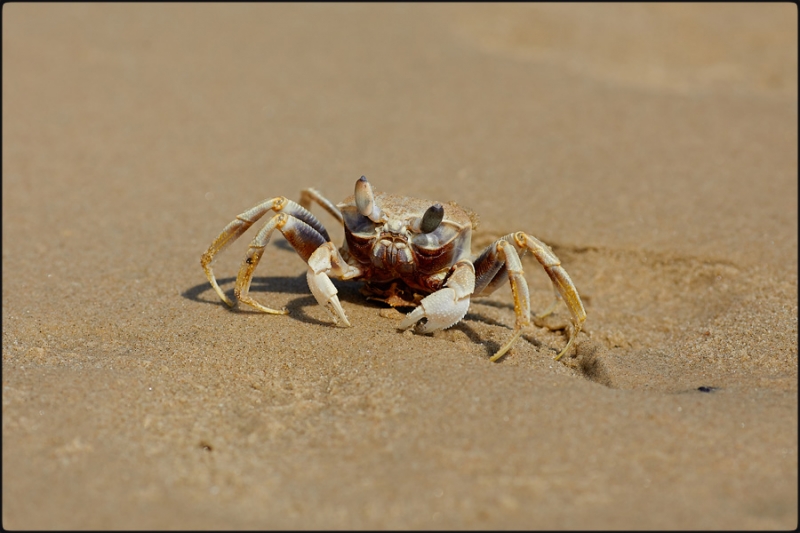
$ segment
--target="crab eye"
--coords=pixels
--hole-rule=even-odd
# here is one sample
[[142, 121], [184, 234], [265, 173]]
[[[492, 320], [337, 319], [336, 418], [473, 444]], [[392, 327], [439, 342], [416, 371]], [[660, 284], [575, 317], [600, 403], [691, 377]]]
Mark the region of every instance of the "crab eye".
[[439, 226], [443, 219], [444, 214], [444, 210], [441, 204], [437, 203], [427, 209], [423, 216], [419, 226], [419, 231], [425, 234], [433, 232]]
[[355, 200], [357, 208], [360, 214], [368, 218], [374, 222], [383, 222], [385, 217], [383, 213], [375, 201], [374, 194], [370, 185], [365, 176], [363, 176], [356, 182], [355, 189]]

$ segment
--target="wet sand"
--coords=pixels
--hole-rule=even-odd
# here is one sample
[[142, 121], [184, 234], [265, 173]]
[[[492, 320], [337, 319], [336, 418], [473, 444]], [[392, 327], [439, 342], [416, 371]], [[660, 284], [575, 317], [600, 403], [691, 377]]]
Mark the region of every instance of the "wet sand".
[[[269, 528], [535, 528], [791, 529], [798, 526], [797, 12], [793, 5], [157, 5], [7, 5], [3, 11], [3, 178], [2, 311], [3, 399], [2, 518], [6, 529]], [[267, 306], [290, 309], [287, 317], [222, 305], [200, 269], [200, 256], [229, 221], [263, 199], [315, 187], [335, 202], [351, 194], [361, 174], [378, 190], [468, 206], [480, 215], [473, 251], [512, 231], [526, 231], [552, 246], [583, 297], [588, 317], [574, 349], [558, 363], [568, 315], [563, 303], [542, 327], [531, 326], [499, 363], [487, 360], [513, 331], [514, 307], [509, 287], [474, 302], [462, 323], [432, 335], [402, 333], [381, 304], [363, 298], [358, 282], [335, 282], [352, 328], [335, 327], [308, 291], [304, 263], [281, 237], [274, 237], [255, 275], [250, 294]], [[228, 296], [254, 228], [217, 259], [215, 270]], [[547, 306], [553, 291], [541, 267], [529, 256], [522, 259], [536, 312]], [[315, 209], [337, 243], [344, 235], [332, 217]]]

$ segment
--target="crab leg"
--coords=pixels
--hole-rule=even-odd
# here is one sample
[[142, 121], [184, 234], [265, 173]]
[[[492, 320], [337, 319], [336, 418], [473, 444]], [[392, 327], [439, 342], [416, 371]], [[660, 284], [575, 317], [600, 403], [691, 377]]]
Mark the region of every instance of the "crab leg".
[[507, 271], [514, 296], [517, 319], [514, 336], [490, 360], [495, 361], [505, 353], [521, 333], [521, 328], [529, 324], [530, 308], [528, 292], [517, 250], [524, 252], [530, 250], [551, 279], [556, 293], [556, 301], [537, 317], [543, 317], [551, 313], [554, 308], [559, 296], [563, 298], [570, 312], [573, 325], [573, 331], [566, 346], [554, 359], [559, 360], [571, 346], [579, 332], [586, 317], [585, 311], [576, 288], [557, 257], [548, 246], [537, 239], [522, 232], [518, 232], [503, 237], [488, 247], [474, 262], [477, 274], [476, 295], [488, 295], [502, 283], [502, 272]]
[[398, 325], [398, 329], [407, 329], [423, 318], [427, 319], [426, 323], [417, 329], [423, 333], [449, 328], [464, 317], [469, 307], [470, 299], [475, 283], [475, 269], [469, 261], [459, 261], [453, 268], [451, 275], [443, 288], [423, 298], [418, 306]]
[[247, 304], [263, 312], [274, 314], [287, 314], [287, 310], [275, 310], [262, 305], [248, 295], [254, 271], [260, 260], [274, 230], [278, 229], [295, 249], [304, 261], [308, 261], [314, 250], [326, 242], [323, 236], [313, 228], [301, 220], [284, 213], [280, 213], [271, 218], [259, 232], [250, 244], [238, 274], [234, 290], [234, 294], [239, 301]]
[[231, 307], [235, 304], [226, 296], [219, 286], [213, 273], [212, 264], [214, 257], [219, 253], [223, 251], [269, 211], [282, 212], [301, 220], [314, 229], [326, 241], [331, 241], [323, 225], [306, 209], [300, 205], [284, 197], [276, 197], [265, 201], [239, 215], [223, 229], [219, 236], [215, 239], [201, 258], [201, 265], [204, 270], [209, 281], [221, 300]]
[[[530, 250], [545, 270], [559, 294], [564, 300], [571, 315], [573, 326], [573, 331], [565, 348], [554, 359], [559, 360], [570, 347], [579, 333], [586, 318], [586, 313], [576, 287], [566, 271], [561, 266], [561, 262], [549, 247], [534, 237], [518, 231], [514, 236], [514, 240], [517, 246]], [[553, 310], [555, 302], [544, 312], [541, 316], [545, 316]]]
[[530, 302], [528, 286], [524, 274], [519, 255], [514, 247], [508, 241], [501, 240], [496, 243], [496, 248], [498, 259], [503, 262], [503, 270], [507, 272], [513, 295], [516, 319], [514, 333], [510, 339], [490, 358], [493, 363], [507, 352], [522, 333], [523, 328], [530, 325]]
[[317, 203], [319, 205], [332, 216], [337, 219], [340, 224], [344, 224], [342, 215], [336, 205], [326, 198], [317, 190], [313, 188], [307, 188], [302, 191], [299, 203], [303, 208], [310, 211], [312, 201]]

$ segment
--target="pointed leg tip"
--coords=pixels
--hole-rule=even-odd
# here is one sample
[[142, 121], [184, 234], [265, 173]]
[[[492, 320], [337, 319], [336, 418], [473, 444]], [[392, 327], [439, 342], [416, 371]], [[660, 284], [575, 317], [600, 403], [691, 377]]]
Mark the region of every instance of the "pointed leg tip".
[[248, 297], [247, 299], [239, 298], [242, 302], [249, 305], [258, 311], [268, 314], [275, 315], [285, 315], [289, 313], [288, 309], [284, 308], [278, 309], [274, 309], [267, 307]]
[[505, 352], [497, 352], [491, 357], [489, 359], [490, 362], [495, 362], [505, 355]]
[[522, 330], [520, 327], [514, 334], [505, 345], [498, 350], [489, 360], [491, 362], [495, 362], [506, 354], [510, 349], [515, 342], [522, 334]]
[[556, 361], [560, 361], [560, 360], [567, 352], [571, 347], [577, 335], [578, 334], [574, 334], [569, 340], [567, 344], [561, 352], [555, 356], [554, 360]]
[[489, 362], [496, 362], [500, 359], [505, 356], [510, 349], [512, 343], [514, 339], [508, 343], [497, 351], [496, 353], [489, 358]]

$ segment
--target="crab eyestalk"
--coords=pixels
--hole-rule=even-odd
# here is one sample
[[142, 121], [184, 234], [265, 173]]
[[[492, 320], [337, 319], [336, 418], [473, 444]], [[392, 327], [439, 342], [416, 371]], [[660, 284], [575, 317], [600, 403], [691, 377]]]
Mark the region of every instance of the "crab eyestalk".
[[428, 209], [422, 217], [422, 222], [420, 222], [419, 229], [422, 233], [429, 233], [435, 230], [441, 224], [444, 217], [444, 207], [440, 204], [434, 204], [428, 208]]
[[371, 186], [364, 175], [356, 182], [355, 189], [355, 200], [358, 211], [364, 216], [376, 223], [384, 221], [384, 215], [381, 210], [377, 205], [374, 199], [374, 195]]
[[421, 219], [415, 220], [413, 226], [421, 233], [425, 234], [433, 232], [442, 222], [444, 215], [444, 210], [442, 204], [437, 203], [428, 208]]

